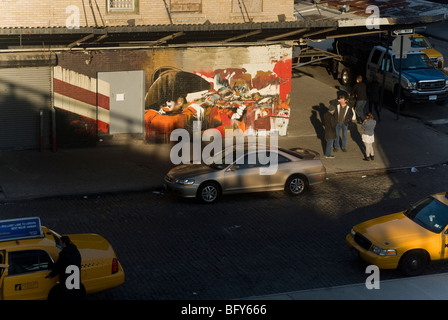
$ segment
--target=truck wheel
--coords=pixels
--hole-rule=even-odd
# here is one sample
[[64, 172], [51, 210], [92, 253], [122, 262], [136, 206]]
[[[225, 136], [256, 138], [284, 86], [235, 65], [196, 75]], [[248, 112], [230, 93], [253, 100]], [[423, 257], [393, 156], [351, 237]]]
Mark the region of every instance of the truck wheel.
[[352, 78], [350, 70], [346, 68], [344, 68], [341, 73], [341, 81], [342, 85], [346, 86], [350, 86], [352, 82]]
[[[400, 99], [401, 101], [400, 110], [404, 110], [409, 106], [409, 102], [405, 99], [404, 100], [403, 95], [401, 91]], [[398, 106], [399, 102], [398, 97], [398, 88], [397, 86], [394, 90], [394, 101], [396, 106]]]
[[405, 253], [401, 258], [399, 264], [399, 269], [404, 275], [409, 276], [416, 276], [422, 273], [426, 268], [429, 262], [429, 258], [427, 253], [423, 250], [412, 250]]

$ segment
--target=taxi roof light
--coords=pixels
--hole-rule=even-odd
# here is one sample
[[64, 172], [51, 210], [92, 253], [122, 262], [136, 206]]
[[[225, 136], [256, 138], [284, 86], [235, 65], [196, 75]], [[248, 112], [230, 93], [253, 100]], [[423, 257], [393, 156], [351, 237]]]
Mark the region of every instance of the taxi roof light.
[[42, 237], [44, 236], [41, 225], [40, 218], [38, 217], [29, 217], [25, 218], [20, 218], [14, 219], [0, 220], [0, 241], [6, 241], [15, 240], [17, 241], [22, 239]]

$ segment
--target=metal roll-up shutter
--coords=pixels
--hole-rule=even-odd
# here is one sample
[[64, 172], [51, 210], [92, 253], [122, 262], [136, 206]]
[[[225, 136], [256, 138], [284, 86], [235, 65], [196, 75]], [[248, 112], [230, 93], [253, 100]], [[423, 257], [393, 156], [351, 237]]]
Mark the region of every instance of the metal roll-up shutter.
[[49, 146], [49, 142], [51, 110], [51, 67], [34, 67], [32, 68], [10, 68], [0, 69], [0, 149], [6, 150], [17, 149], [32, 149], [41, 147], [41, 132], [42, 130], [43, 144], [45, 148]]

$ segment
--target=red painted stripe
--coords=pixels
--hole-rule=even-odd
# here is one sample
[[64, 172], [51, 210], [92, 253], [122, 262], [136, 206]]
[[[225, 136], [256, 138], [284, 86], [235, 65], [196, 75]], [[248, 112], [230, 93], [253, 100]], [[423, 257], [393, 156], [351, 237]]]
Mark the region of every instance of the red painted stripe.
[[90, 104], [95, 106], [97, 103], [97, 95], [98, 97], [98, 107], [105, 108], [103, 109], [110, 110], [110, 99], [109, 97], [99, 93], [97, 94], [94, 92], [71, 84], [58, 79], [54, 79], [54, 92], [85, 103]]

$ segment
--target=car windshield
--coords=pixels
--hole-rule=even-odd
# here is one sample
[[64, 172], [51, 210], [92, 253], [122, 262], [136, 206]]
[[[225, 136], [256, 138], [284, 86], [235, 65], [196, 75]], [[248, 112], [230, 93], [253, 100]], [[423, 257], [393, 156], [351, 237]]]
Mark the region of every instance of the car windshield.
[[414, 48], [424, 49], [431, 48], [431, 46], [426, 39], [427, 38], [419, 37], [411, 37], [411, 46]]
[[412, 220], [423, 227], [433, 232], [438, 233], [445, 229], [445, 228], [448, 223], [448, 207], [447, 205], [432, 197], [428, 197], [412, 205], [409, 209], [405, 211], [405, 215]]
[[[407, 70], [424, 69], [433, 68], [433, 65], [431, 61], [427, 56], [427, 55], [422, 53], [420, 54], [407, 54], [406, 58], [402, 59], [402, 70]], [[394, 64], [397, 70], [398, 70], [400, 63], [400, 59], [395, 56], [394, 59]]]

